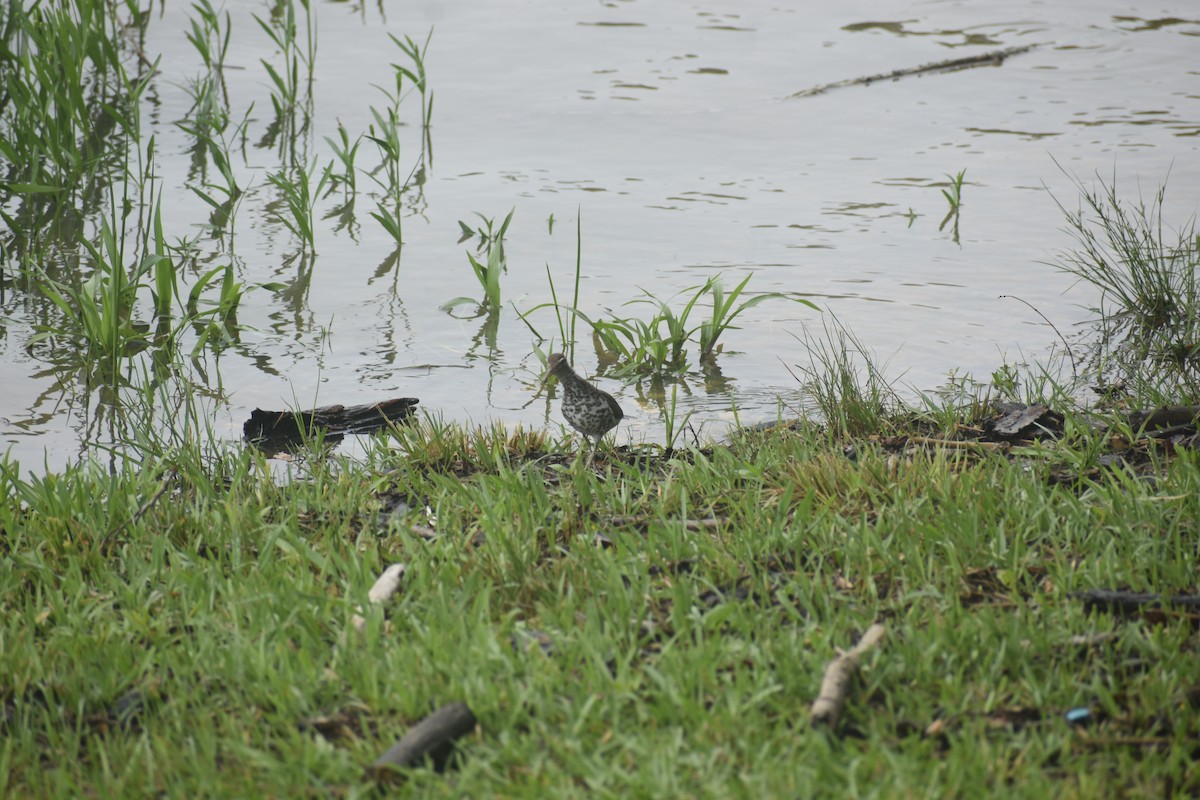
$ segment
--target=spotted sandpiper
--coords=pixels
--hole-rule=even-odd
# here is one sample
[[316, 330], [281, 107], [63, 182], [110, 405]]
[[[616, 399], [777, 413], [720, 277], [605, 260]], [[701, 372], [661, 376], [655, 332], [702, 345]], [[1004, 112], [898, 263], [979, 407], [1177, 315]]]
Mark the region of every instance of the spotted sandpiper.
[[575, 373], [562, 352], [549, 355], [547, 372], [541, 383], [546, 384], [552, 376], [557, 377], [563, 388], [561, 408], [563, 415], [572, 427], [595, 441], [586, 464], [590, 466], [601, 439], [620, 422], [624, 415], [622, 409], [611, 395], [592, 385]]

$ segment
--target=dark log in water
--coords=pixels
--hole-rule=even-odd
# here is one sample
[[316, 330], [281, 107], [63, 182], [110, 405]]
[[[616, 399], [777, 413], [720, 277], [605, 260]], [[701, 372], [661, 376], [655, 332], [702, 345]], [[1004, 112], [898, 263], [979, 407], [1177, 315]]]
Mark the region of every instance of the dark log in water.
[[267, 452], [280, 452], [302, 445], [305, 439], [319, 431], [323, 433], [325, 443], [339, 442], [345, 435], [369, 433], [383, 428], [392, 423], [406, 421], [412, 416], [419, 401], [415, 398], [393, 398], [379, 403], [354, 406], [333, 405], [305, 411], [268, 411], [256, 409], [242, 427], [246, 440]]

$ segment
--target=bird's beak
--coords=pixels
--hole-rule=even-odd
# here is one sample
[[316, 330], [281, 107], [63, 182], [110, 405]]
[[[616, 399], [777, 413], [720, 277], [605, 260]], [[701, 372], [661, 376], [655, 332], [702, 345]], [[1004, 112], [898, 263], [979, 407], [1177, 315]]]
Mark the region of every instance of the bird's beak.
[[544, 387], [546, 386], [552, 377], [554, 377], [554, 373], [550, 371], [547, 371], [541, 381], [541, 386]]

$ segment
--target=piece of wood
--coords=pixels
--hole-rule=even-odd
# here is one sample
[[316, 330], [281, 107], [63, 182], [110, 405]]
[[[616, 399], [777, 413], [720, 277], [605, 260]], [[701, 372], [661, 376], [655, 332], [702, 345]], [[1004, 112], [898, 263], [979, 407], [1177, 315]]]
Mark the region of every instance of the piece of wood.
[[417, 524], [410, 525], [409, 531], [411, 534], [428, 542], [432, 542], [438, 540], [438, 532], [434, 529], [428, 526]]
[[369, 775], [379, 781], [395, 777], [405, 768], [419, 765], [427, 760], [431, 762], [435, 770], [440, 772], [445, 769], [454, 750], [454, 742], [473, 731], [477, 724], [477, 719], [465, 703], [457, 702], [442, 707], [415, 725], [397, 742], [377, 759], [368, 770]]
[[857, 643], [851, 650], [841, 653], [827, 665], [818, 698], [814, 702], [811, 709], [811, 721], [814, 726], [825, 724], [834, 727], [844, 704], [852, 677], [857, 670], [862, 656], [881, 641], [886, 631], [884, 625], [876, 623], [870, 626]]
[[1004, 449], [1006, 445], [1002, 443], [973, 440], [949, 440], [918, 436], [907, 437], [908, 444], [951, 449], [995, 451]]
[[399, 397], [377, 403], [353, 406], [333, 405], [302, 411], [268, 411], [256, 408], [243, 426], [244, 437], [248, 442], [270, 453], [285, 451], [300, 446], [317, 430], [323, 431], [325, 443], [331, 444], [341, 440], [345, 435], [370, 433], [383, 428], [390, 424], [406, 421], [413, 416], [419, 401], [415, 398]]
[[1166, 595], [1101, 589], [1072, 592], [1071, 597], [1083, 601], [1085, 610], [1090, 611], [1110, 612], [1116, 615], [1134, 616], [1149, 608], [1170, 607], [1195, 612], [1200, 610], [1200, 596], [1192, 595]]
[[[691, 531], [700, 531], [715, 530], [725, 524], [728, 520], [715, 518], [708, 518], [704, 519], [687, 519], [682, 521], [685, 529]], [[614, 515], [607, 519], [608, 524], [614, 527], [637, 525], [649, 525], [651, 519], [647, 517], [638, 517], [627, 515]]]
[[1164, 406], [1156, 409], [1133, 412], [1129, 416], [1129, 424], [1134, 431], [1188, 425], [1195, 425], [1200, 417], [1200, 406]]
[[1000, 418], [994, 421], [991, 432], [1000, 437], [1009, 438], [1018, 436], [1027, 428], [1036, 424], [1041, 417], [1049, 410], [1048, 406], [1037, 403], [1021, 408], [1011, 409]]
[[869, 85], [876, 82], [888, 80], [894, 81], [904, 77], [938, 72], [953, 71], [987, 65], [999, 65], [1010, 56], [1021, 54], [1033, 49], [1031, 45], [1003, 49], [966, 57], [940, 61], [909, 68], [898, 69], [888, 73], [849, 79], [821, 85], [793, 93], [788, 99], [819, 95], [833, 89], [842, 88], [854, 85]]
[[1118, 638], [1118, 633], [1111, 631], [1091, 634], [1080, 634], [1072, 636], [1067, 640], [1068, 645], [1075, 647], [1088, 648], [1110, 643]]
[[[377, 605], [381, 604], [391, 597], [399, 588], [403, 577], [406, 571], [406, 567], [402, 562], [388, 566], [373, 585], [368, 594], [368, 599], [371, 605]], [[360, 605], [356, 613], [352, 616], [351, 621], [354, 627], [360, 632], [365, 630], [367, 626], [367, 621], [363, 615], [367, 612]]]
[[997, 408], [997, 416], [985, 421], [983, 428], [989, 438], [998, 439], [1006, 442], [1021, 439], [1029, 439], [1061, 434], [1064, 423], [1063, 415], [1043, 404], [1004, 403]]

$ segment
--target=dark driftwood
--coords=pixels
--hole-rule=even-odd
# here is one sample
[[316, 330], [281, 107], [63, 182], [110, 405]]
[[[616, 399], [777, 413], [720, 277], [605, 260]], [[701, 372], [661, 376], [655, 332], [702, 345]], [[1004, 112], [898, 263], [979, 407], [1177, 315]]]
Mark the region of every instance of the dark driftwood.
[[1181, 609], [1194, 612], [1200, 612], [1200, 596], [1190, 595], [1178, 595], [1172, 596], [1157, 594], [1146, 594], [1115, 590], [1098, 589], [1072, 593], [1071, 597], [1082, 600], [1086, 611], [1105, 611], [1120, 615], [1129, 616], [1136, 615], [1149, 608], [1167, 607]]
[[1129, 415], [1129, 424], [1135, 431], [1180, 426], [1195, 425], [1200, 414], [1200, 406], [1187, 406], [1171, 407], [1165, 406], [1156, 409], [1134, 412]]
[[849, 689], [850, 682], [858, 667], [861, 657], [881, 640], [886, 632], [884, 626], [878, 623], [871, 625], [853, 649], [840, 654], [827, 665], [818, 698], [813, 704], [811, 710], [811, 721], [814, 726], [826, 724], [832, 727], [836, 724]]
[[1011, 56], [1031, 51], [1032, 45], [1008, 48], [972, 56], [935, 62], [915, 67], [899, 69], [888, 73], [843, 80], [806, 89], [790, 95], [788, 99], [818, 95], [830, 90], [856, 85], [868, 85], [877, 81], [895, 80], [905, 77], [930, 73], [952, 71], [988, 65], [998, 65]]
[[454, 703], [442, 707], [412, 727], [403, 737], [376, 760], [368, 770], [369, 774], [377, 780], [396, 776], [398, 770], [418, 765], [428, 759], [436, 771], [443, 772], [454, 752], [454, 741], [474, 731], [478, 722], [465, 703]]
[[412, 416], [419, 401], [415, 398], [393, 398], [379, 403], [354, 406], [333, 405], [305, 411], [267, 411], [257, 408], [243, 425], [244, 437], [253, 444], [270, 452], [279, 452], [302, 444], [305, 438], [318, 430], [323, 431], [325, 443], [333, 443], [350, 434], [370, 433], [392, 423], [406, 420]]

